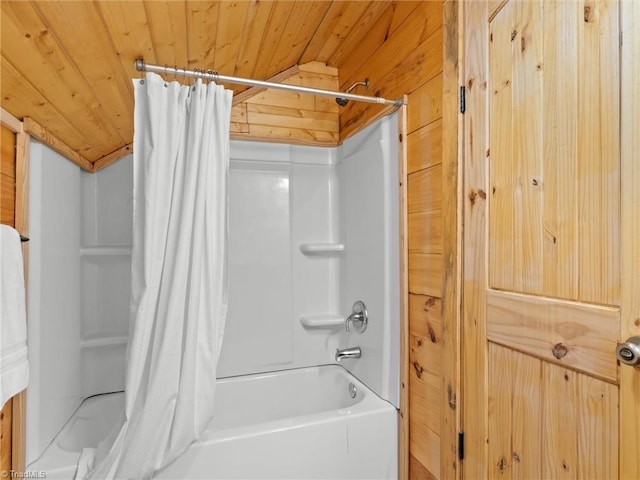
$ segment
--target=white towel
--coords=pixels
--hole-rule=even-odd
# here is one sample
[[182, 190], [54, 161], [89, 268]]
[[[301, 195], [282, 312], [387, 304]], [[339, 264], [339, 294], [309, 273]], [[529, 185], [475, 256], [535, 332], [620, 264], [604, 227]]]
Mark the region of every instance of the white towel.
[[29, 374], [27, 343], [27, 333], [23, 260], [21, 247], [20, 236], [17, 231], [6, 225], [0, 225], [0, 400], [2, 407], [7, 400], [27, 387]]

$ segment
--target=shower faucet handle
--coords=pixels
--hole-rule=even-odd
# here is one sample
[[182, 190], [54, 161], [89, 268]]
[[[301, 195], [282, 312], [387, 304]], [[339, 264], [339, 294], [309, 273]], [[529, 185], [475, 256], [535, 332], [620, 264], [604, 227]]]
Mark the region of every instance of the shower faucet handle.
[[356, 332], [359, 334], [363, 333], [366, 329], [368, 324], [368, 315], [367, 310], [365, 305], [362, 301], [358, 300], [353, 304], [352, 309], [352, 313], [346, 318], [345, 323], [346, 332], [350, 332], [350, 323], [352, 324]]
[[356, 327], [356, 329], [362, 325], [364, 321], [363, 314], [361, 313], [357, 313], [353, 312], [355, 313], [350, 314], [345, 321], [345, 327], [347, 332], [351, 331], [350, 330], [350, 323]]

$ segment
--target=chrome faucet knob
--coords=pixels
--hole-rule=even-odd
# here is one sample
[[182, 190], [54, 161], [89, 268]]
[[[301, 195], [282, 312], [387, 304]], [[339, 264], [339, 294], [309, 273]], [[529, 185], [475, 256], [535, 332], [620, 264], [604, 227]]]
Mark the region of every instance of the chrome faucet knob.
[[368, 315], [367, 310], [365, 305], [362, 301], [358, 300], [353, 305], [352, 309], [352, 313], [346, 318], [345, 323], [346, 332], [350, 332], [350, 323], [352, 324], [356, 332], [360, 334], [366, 330], [368, 323]]
[[346, 331], [349, 332], [350, 328], [349, 324], [351, 323], [357, 328], [355, 329], [361, 328], [364, 318], [362, 313], [352, 313], [346, 318], [345, 323]]

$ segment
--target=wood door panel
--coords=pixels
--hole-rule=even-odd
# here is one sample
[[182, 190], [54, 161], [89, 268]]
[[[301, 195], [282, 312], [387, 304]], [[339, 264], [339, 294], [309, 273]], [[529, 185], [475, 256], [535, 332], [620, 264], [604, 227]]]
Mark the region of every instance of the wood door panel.
[[489, 478], [579, 478], [608, 479], [617, 477], [618, 466], [617, 461], [617, 387], [613, 385], [490, 342], [488, 346], [489, 376]]
[[[522, 290], [522, 285], [516, 280], [515, 250], [516, 210], [514, 201], [516, 178], [515, 163], [513, 159], [513, 119], [511, 114], [513, 96], [511, 41], [516, 12], [515, 3], [511, 2], [502, 9], [490, 25], [489, 42], [489, 108], [491, 123], [489, 133], [490, 158], [489, 181], [490, 186], [489, 219], [489, 286], [510, 290]], [[510, 46], [502, 51], [503, 44]]]
[[514, 253], [515, 281], [523, 293], [542, 294], [543, 274], [542, 266], [543, 240], [543, 181], [541, 168], [542, 156], [542, 84], [543, 72], [541, 64], [543, 60], [542, 42], [544, 35], [542, 17], [543, 1], [511, 2], [504, 8], [517, 7], [515, 22], [510, 33], [512, 57], [512, 126], [513, 156], [512, 161], [515, 167], [514, 196], [511, 200], [515, 207], [515, 217], [514, 222], [516, 239]]
[[616, 386], [558, 366], [543, 362], [543, 415], [545, 419], [543, 426], [545, 451], [542, 476], [546, 478], [612, 479], [618, 477], [618, 394]]
[[488, 17], [489, 23], [499, 12], [508, 2], [508, 0], [488, 0], [488, 11], [489, 15]]
[[513, 414], [514, 418], [512, 434], [512, 444], [513, 478], [520, 479], [540, 478], [542, 468], [539, 462], [543, 439], [543, 431], [540, 427], [541, 423], [541, 377], [542, 361], [536, 358], [515, 352], [515, 366], [516, 376], [514, 380], [513, 395]]
[[487, 336], [489, 340], [561, 365], [595, 375], [614, 383], [618, 381], [615, 351], [618, 337], [620, 313], [618, 308], [579, 303], [513, 293], [487, 290]]
[[489, 443], [488, 447], [489, 469], [489, 479], [512, 477], [512, 454], [511, 437], [513, 417], [512, 401], [513, 395], [513, 386], [515, 375], [515, 364], [511, 358], [515, 353], [506, 348], [489, 343], [489, 367], [488, 384], [489, 398], [488, 402], [489, 422]]
[[543, 412], [542, 430], [545, 437], [542, 459], [542, 478], [577, 479], [577, 426], [576, 411], [574, 403], [575, 397], [576, 372], [547, 363], [542, 363], [542, 402]]
[[620, 298], [619, 252], [620, 248], [620, 207], [619, 91], [618, 10], [608, 1], [558, 2], [549, 0], [544, 2], [508, 2], [490, 22], [489, 45], [489, 138], [490, 166], [489, 249], [489, 283], [494, 288], [618, 306]]
[[618, 397], [618, 388], [614, 385], [603, 382], [585, 375], [577, 375], [577, 382], [578, 450], [578, 466], [577, 477], [581, 479], [592, 478], [598, 479], [613, 478], [618, 475], [618, 425], [619, 420]]
[[565, 108], [544, 108], [543, 121], [543, 172], [547, 172], [544, 177], [544, 223], [545, 235], [543, 259], [544, 265], [544, 294], [570, 299], [578, 299], [578, 272], [576, 267], [578, 257], [576, 220], [578, 211], [576, 178], [577, 172], [577, 128], [576, 107], [578, 100], [578, 62], [566, 60], [576, 58], [578, 54], [578, 30], [579, 2], [556, 2], [545, 4], [544, 13], [544, 74], [543, 105], [561, 105]]
[[619, 0], [584, 0], [578, 13], [578, 91], [577, 184], [578, 220], [577, 224], [578, 252], [578, 298], [583, 301], [619, 305], [620, 301], [620, 81], [619, 65], [620, 53]]
[[540, 478], [541, 467], [540, 454], [542, 437], [541, 428], [541, 381], [542, 361], [496, 344], [489, 343], [489, 359], [490, 365], [489, 378], [490, 392], [494, 392], [489, 398], [489, 478]]

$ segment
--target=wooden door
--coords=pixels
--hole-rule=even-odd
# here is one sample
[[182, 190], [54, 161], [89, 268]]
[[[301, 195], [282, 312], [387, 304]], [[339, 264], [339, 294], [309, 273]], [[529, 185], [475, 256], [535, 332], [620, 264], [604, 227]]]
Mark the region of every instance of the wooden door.
[[466, 2], [464, 6], [464, 76], [467, 92], [464, 134], [462, 425], [466, 437], [463, 478], [640, 478], [640, 371], [618, 365], [614, 350], [620, 339], [640, 332], [640, 196], [639, 83], [640, 37], [633, 30], [640, 20], [639, 2], [604, 0], [524, 0]]

